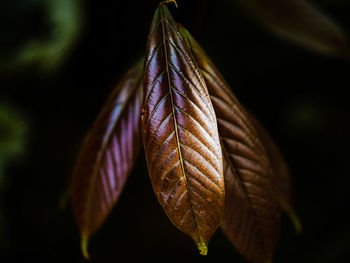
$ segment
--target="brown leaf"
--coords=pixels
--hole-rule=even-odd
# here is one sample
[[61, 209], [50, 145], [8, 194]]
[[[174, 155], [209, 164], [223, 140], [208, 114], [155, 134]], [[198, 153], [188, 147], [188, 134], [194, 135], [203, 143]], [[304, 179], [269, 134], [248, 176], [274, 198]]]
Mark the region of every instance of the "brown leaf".
[[122, 191], [128, 176], [133, 166], [139, 151], [140, 141], [140, 122], [142, 95], [142, 62], [140, 62], [127, 73], [113, 92], [85, 139], [78, 157], [74, 171], [71, 188], [73, 211], [82, 236], [82, 248], [84, 256], [88, 258], [87, 249], [87, 239], [98, 230], [117, 201]]
[[347, 37], [341, 29], [333, 21], [307, 1], [303, 0], [230, 0], [236, 3], [249, 15], [273, 32], [281, 36], [315, 50], [326, 53], [349, 56], [349, 45]]
[[251, 261], [259, 263], [270, 262], [278, 239], [281, 217], [281, 210], [274, 191], [272, 169], [265, 150], [253, 125], [244, 109], [240, 104], [219, 72], [199, 45], [183, 27], [179, 25], [180, 31], [186, 40], [205, 79], [212, 102], [217, 115], [219, 132], [222, 146], [224, 161], [224, 170], [226, 194], [226, 202], [225, 215], [221, 227], [228, 238], [242, 255]]
[[207, 254], [207, 243], [219, 225], [223, 217], [225, 192], [222, 165], [222, 154], [218, 135], [216, 118], [205, 83], [183, 39], [179, 33], [175, 22], [165, 5], [161, 4], [154, 15], [149, 36], [144, 71], [144, 92], [142, 126], [143, 139], [148, 168], [153, 188], [160, 203], [172, 223], [180, 230], [192, 237], [199, 249], [201, 254]]
[[268, 132], [258, 120], [249, 112], [250, 121], [251, 120], [255, 128], [258, 133], [261, 140], [264, 145], [271, 164], [274, 171], [275, 177], [277, 180], [280, 187], [280, 192], [289, 203], [291, 201], [292, 187], [290, 175], [288, 167], [283, 157], [280, 152], [278, 147]]
[[292, 188], [292, 184], [289, 169], [277, 145], [271, 136], [268, 132], [258, 120], [250, 113], [249, 114], [250, 118], [255, 128], [258, 133], [265, 148], [274, 172], [273, 174], [275, 177], [276, 183], [274, 184], [277, 188], [276, 187], [276, 192], [278, 195], [278, 199], [281, 205], [283, 210], [288, 214], [295, 227], [297, 233], [302, 233], [302, 227], [300, 222], [294, 211], [294, 210], [291, 204]]

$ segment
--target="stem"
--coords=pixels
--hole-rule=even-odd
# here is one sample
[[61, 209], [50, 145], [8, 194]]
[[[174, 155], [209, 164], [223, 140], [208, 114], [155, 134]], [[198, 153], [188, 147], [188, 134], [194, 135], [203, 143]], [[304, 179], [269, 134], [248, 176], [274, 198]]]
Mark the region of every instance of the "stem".
[[176, 0], [164, 0], [166, 1], [162, 1], [159, 5], [159, 7], [165, 4], [166, 4], [166, 5], [170, 3], [174, 3], [176, 8], [178, 8], [178, 6]]

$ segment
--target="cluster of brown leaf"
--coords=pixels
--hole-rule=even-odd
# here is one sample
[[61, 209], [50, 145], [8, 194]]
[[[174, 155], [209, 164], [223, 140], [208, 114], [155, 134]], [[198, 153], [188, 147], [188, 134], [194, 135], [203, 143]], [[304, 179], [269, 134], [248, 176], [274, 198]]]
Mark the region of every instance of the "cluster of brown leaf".
[[[290, 215], [297, 230], [302, 230], [290, 204], [291, 196], [291, 185], [287, 167], [277, 147], [268, 133], [254, 117], [241, 105], [220, 73], [203, 50], [186, 29], [175, 21], [165, 4], [172, 1], [163, 1], [156, 11], [151, 25], [145, 58], [134, 66], [120, 82], [103, 109], [85, 140], [78, 158], [71, 186], [71, 191], [74, 214], [81, 232], [83, 254], [88, 258], [87, 241], [100, 227], [117, 201], [138, 155], [142, 138], [149, 174], [156, 197], [170, 220], [179, 230], [192, 237], [202, 255], [206, 255], [209, 241], [214, 232], [220, 227], [230, 241], [243, 256], [252, 262], [261, 263], [271, 262], [279, 235], [282, 210]], [[271, 18], [266, 20], [272, 25]], [[265, 16], [271, 13], [265, 11]]]

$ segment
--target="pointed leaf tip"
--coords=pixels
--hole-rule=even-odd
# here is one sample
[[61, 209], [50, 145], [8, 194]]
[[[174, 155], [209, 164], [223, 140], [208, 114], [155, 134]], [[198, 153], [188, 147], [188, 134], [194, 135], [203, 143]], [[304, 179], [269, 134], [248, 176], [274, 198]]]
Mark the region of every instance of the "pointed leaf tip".
[[142, 126], [142, 136], [148, 169], [153, 189], [162, 207], [171, 221], [179, 230], [192, 237], [203, 256], [207, 253], [206, 245], [199, 243], [208, 242], [219, 226], [224, 214], [225, 191], [223, 174], [222, 153], [217, 128], [217, 121], [210, 97], [202, 75], [199, 71], [190, 51], [178, 31], [176, 23], [165, 5], [157, 10], [151, 25], [146, 52], [146, 57], [144, 69], [143, 109]]
[[286, 202], [286, 199], [282, 199], [281, 203], [282, 207], [283, 210], [285, 211], [293, 225], [294, 225], [295, 230], [298, 235], [301, 234], [302, 234], [303, 230], [301, 222], [290, 203]]
[[90, 258], [90, 256], [88, 250], [88, 238], [84, 237], [82, 237], [81, 242], [81, 249], [83, 257], [87, 260], [91, 259]]
[[[226, 205], [225, 215], [221, 225], [224, 233], [241, 254], [251, 262], [267, 263], [272, 258], [279, 234], [280, 216], [280, 205], [273, 193], [273, 182], [270, 164], [263, 145], [246, 111], [234, 95], [230, 88], [212, 62], [192, 36], [185, 29], [178, 25], [179, 30], [183, 38], [188, 40], [189, 47], [205, 80], [216, 113], [218, 128], [222, 135], [221, 140], [223, 153], [225, 185]], [[258, 172], [255, 167], [259, 167]], [[260, 176], [255, 177], [255, 173]], [[260, 181], [263, 177], [265, 181]], [[255, 197], [259, 193], [258, 199]]]
[[292, 211], [288, 212], [288, 214], [295, 228], [295, 230], [298, 235], [302, 234], [303, 230], [302, 225], [298, 217], [294, 212], [295, 211]]
[[124, 188], [126, 182], [136, 161], [140, 148], [140, 124], [142, 93], [142, 81], [143, 61], [140, 61], [127, 72], [112, 91], [110, 96], [85, 138], [77, 158], [70, 187], [70, 191], [73, 211], [77, 224], [83, 237], [89, 237], [99, 230], [102, 225], [117, 202]]
[[206, 244], [203, 242], [201, 242], [197, 244], [198, 250], [199, 248], [199, 253], [204, 256], [206, 256], [208, 252], [208, 248]]

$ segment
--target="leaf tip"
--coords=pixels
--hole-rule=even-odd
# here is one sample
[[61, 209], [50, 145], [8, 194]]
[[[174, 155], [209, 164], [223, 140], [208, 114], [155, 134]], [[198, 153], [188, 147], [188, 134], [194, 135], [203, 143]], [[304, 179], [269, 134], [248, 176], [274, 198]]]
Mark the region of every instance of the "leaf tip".
[[200, 243], [197, 243], [197, 246], [199, 250], [199, 253], [204, 256], [206, 256], [208, 252], [208, 248], [206, 244], [207, 243], [202, 242], [198, 242]]
[[298, 234], [302, 234], [303, 230], [302, 225], [297, 215], [292, 211], [288, 213], [290, 214], [289, 215], [292, 222], [295, 228], [296, 233]]
[[83, 236], [81, 240], [81, 249], [83, 257], [87, 260], [91, 259], [90, 258], [90, 256], [88, 250], [88, 238], [85, 236]]
[[295, 230], [298, 235], [301, 234], [302, 234], [303, 230], [301, 222], [295, 212], [292, 206], [285, 200], [283, 200], [282, 205], [283, 210], [286, 212], [289, 218], [294, 226]]

